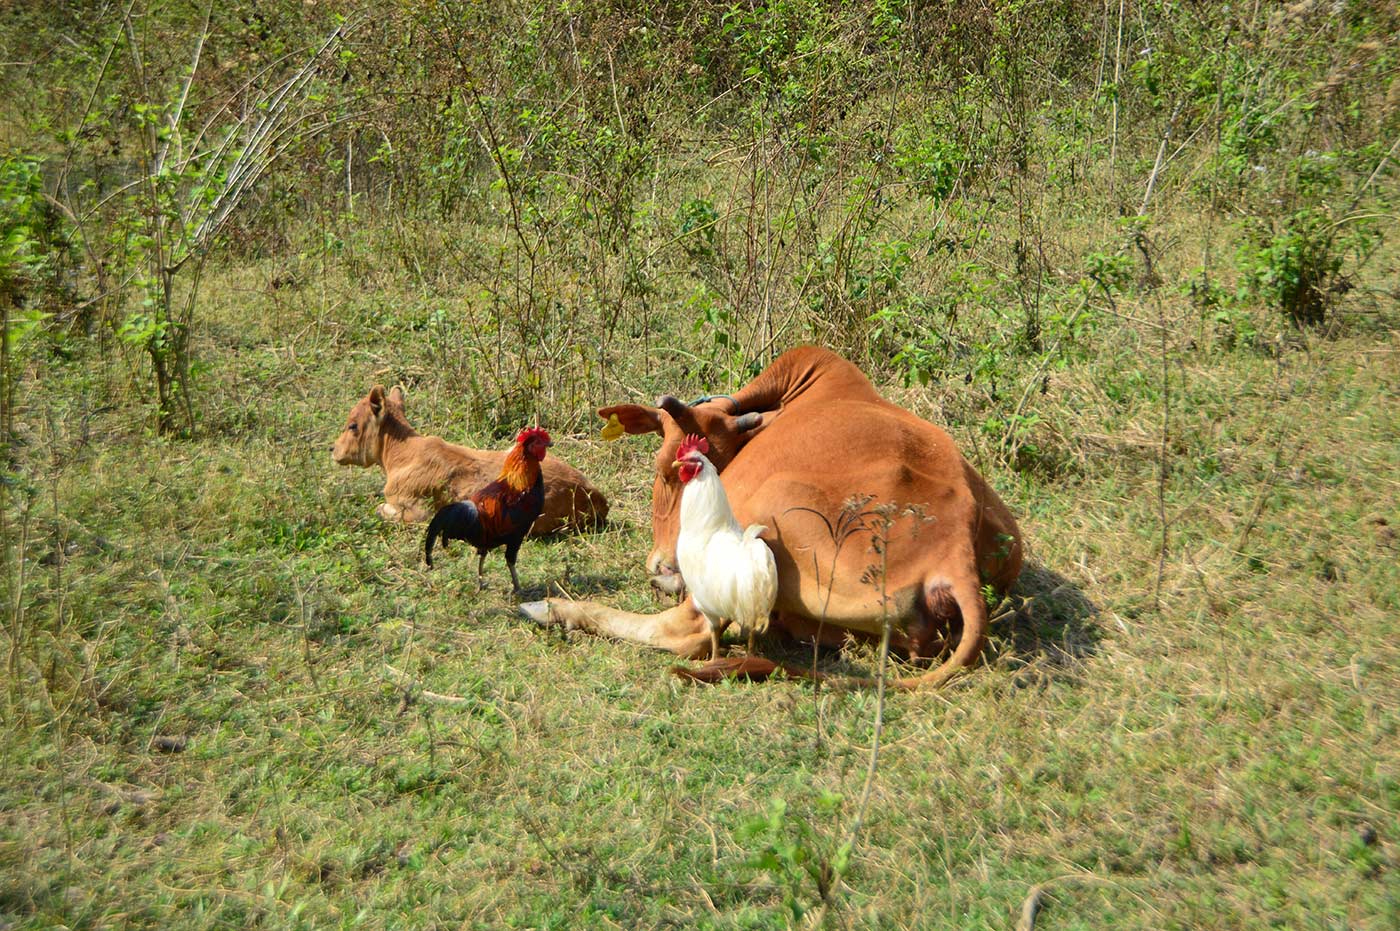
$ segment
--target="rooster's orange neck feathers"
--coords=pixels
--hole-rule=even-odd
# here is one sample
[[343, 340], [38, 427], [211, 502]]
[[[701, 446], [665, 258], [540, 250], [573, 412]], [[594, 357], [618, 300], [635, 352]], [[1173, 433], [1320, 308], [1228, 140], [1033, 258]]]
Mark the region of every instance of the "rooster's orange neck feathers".
[[541, 472], [540, 462], [527, 454], [524, 445], [517, 443], [506, 456], [498, 480], [503, 482], [513, 491], [519, 493], [529, 490], [538, 478]]

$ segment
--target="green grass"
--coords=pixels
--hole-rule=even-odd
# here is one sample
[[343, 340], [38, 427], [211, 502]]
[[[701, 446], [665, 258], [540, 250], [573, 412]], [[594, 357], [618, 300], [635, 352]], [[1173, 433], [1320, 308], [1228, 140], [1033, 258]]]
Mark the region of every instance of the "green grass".
[[[140, 3], [75, 17], [69, 3], [1, 13], [0, 304], [8, 323], [0, 430], [0, 928], [1011, 928], [1032, 888], [1045, 891], [1037, 929], [1400, 928], [1400, 256], [1394, 244], [1396, 100], [1393, 3], [1256, 4], [1248, 16], [1208, 4], [892, 4], [555, 4], [499, 4], [258, 4], [213, 5], [208, 45], [195, 40], [203, 5]], [[426, 572], [419, 530], [379, 522], [379, 473], [334, 466], [328, 452], [350, 406], [375, 383], [404, 385], [419, 430], [496, 448], [533, 420], [614, 502], [606, 531], [526, 544], [518, 566], [528, 599], [558, 593], [646, 612], [652, 442], [601, 442], [596, 405], [732, 391], [782, 348], [812, 340], [849, 354], [892, 401], [946, 428], [1020, 518], [1030, 558], [980, 668], [941, 692], [887, 697], [786, 683], [688, 688], [668, 673], [674, 659], [637, 647], [539, 629], [517, 616], [501, 555], [489, 557], [487, 591], [460, 547]], [[205, 201], [170, 172], [139, 186], [143, 142], [212, 140], [344, 13], [353, 34], [301, 92], [300, 143], [250, 189], [199, 280], [193, 340], [196, 421], [184, 436], [155, 436], [150, 362], [120, 327], [142, 304], [149, 219]], [[1276, 306], [1304, 278], [1336, 298], [1325, 327], [1295, 330]], [[879, 718], [880, 761], [849, 868], [829, 886], [858, 807]], [[861, 644], [821, 657], [825, 670], [869, 674], [877, 653]], [[806, 651], [770, 639], [764, 653], [805, 664]]]
[[[835, 854], [860, 791], [877, 709], [874, 693], [818, 693], [796, 684], [688, 689], [668, 675], [669, 658], [635, 647], [537, 629], [515, 616], [500, 555], [488, 559], [489, 590], [475, 593], [473, 561], [456, 555], [431, 574], [420, 567], [420, 532], [377, 520], [378, 473], [334, 467], [327, 451], [345, 411], [371, 381], [410, 380], [409, 415], [424, 430], [488, 445], [490, 426], [463, 418], [463, 398], [429, 370], [415, 332], [350, 323], [367, 301], [340, 277], [289, 300], [257, 287], [257, 267], [230, 268], [210, 282], [202, 429], [195, 440], [153, 440], [113, 366], [85, 356], [48, 363], [24, 407], [30, 482], [23, 619], [0, 747], [0, 916], [13, 927], [788, 927], [821, 902], [807, 867]], [[1031, 886], [1051, 883], [1037, 928], [1392, 927], [1400, 917], [1397, 593], [1395, 488], [1400, 465], [1394, 318], [1275, 350], [1175, 345], [1166, 507], [1171, 529], [1158, 598], [1160, 383], [1150, 327], [1105, 322], [1090, 352], [1055, 369], [1029, 406], [1043, 466], [1016, 473], [989, 450], [974, 420], [950, 424], [1020, 514], [1032, 557], [1024, 584], [997, 624], [989, 665], [943, 693], [891, 696], [884, 710], [884, 745], [866, 826], [828, 919], [844, 927], [1007, 928]], [[650, 450], [646, 441], [601, 444], [581, 412], [555, 451], [591, 474], [614, 500], [616, 519], [604, 533], [528, 543], [520, 559], [527, 594], [561, 591], [644, 610]], [[886, 393], [936, 420], [966, 401], [959, 383]], [[825, 663], [870, 669], [872, 650], [859, 646]], [[160, 752], [157, 736], [186, 737], [184, 752]], [[418, 688], [458, 697], [450, 705], [414, 697]]]

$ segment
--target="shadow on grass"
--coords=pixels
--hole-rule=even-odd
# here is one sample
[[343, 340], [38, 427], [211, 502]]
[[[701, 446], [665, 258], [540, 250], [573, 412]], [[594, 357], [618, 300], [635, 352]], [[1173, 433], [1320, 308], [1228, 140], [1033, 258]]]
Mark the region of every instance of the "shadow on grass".
[[629, 581], [624, 574], [618, 573], [608, 574], [592, 572], [571, 572], [562, 580], [551, 580], [546, 585], [524, 590], [525, 600], [555, 597], [577, 600], [586, 600], [590, 596], [606, 593], [615, 593], [622, 589]]
[[1052, 678], [1074, 677], [1081, 661], [1097, 652], [1102, 633], [1096, 619], [1100, 610], [1076, 584], [1062, 575], [1040, 564], [1028, 564], [1004, 603], [993, 611], [991, 661], [1024, 668]]
[[[1095, 619], [1100, 611], [1074, 582], [1039, 564], [1026, 566], [1011, 593], [993, 610], [989, 644], [984, 655], [986, 663], [1013, 671], [1015, 684], [1022, 687], [1077, 677], [1080, 663], [1097, 651], [1101, 635]], [[854, 638], [839, 646], [821, 646], [816, 667], [826, 675], [872, 676], [876, 651], [874, 639]], [[811, 641], [769, 636], [759, 654], [772, 660], [808, 668], [812, 663]], [[890, 655], [898, 676], [916, 676], [938, 665], [946, 656], [946, 650], [936, 657], [911, 663], [896, 650]], [[961, 635], [960, 622], [948, 634], [947, 645], [956, 644]]]
[[[984, 656], [987, 663], [1017, 672], [1015, 684], [1023, 686], [1054, 679], [1075, 678], [1081, 660], [1096, 653], [1101, 636], [1097, 622], [1098, 609], [1075, 583], [1038, 563], [1026, 566], [1012, 591], [992, 612], [991, 641]], [[844, 642], [820, 645], [815, 668], [826, 676], [870, 677], [876, 654], [876, 638], [848, 635]], [[555, 582], [522, 590], [520, 602], [552, 597], [586, 601], [594, 594], [619, 592], [632, 582], [622, 574], [571, 574], [562, 585]], [[760, 638], [755, 654], [781, 664], [811, 669], [813, 662], [813, 641], [776, 631]], [[946, 653], [914, 664], [892, 650], [896, 676], [917, 676], [944, 660]], [[725, 642], [728, 655], [744, 652], [732, 628]], [[677, 603], [673, 598], [658, 598], [651, 610], [662, 611]], [[961, 635], [960, 622], [949, 632], [948, 645], [956, 644]]]

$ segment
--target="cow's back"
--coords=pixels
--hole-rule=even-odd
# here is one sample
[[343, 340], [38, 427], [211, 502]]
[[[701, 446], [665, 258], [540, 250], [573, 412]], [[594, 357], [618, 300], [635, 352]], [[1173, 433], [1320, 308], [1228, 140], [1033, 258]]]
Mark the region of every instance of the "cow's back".
[[[857, 627], [878, 622], [882, 582], [894, 614], [906, 614], [918, 591], [949, 562], [973, 552], [983, 578], [1003, 590], [1013, 582], [1020, 568], [1020, 533], [1008, 508], [964, 458], [946, 431], [880, 398], [872, 389], [850, 400], [815, 390], [788, 401], [721, 474], [740, 523], [763, 523], [773, 529], [765, 537], [773, 547], [783, 581], [780, 607], [810, 616], [814, 606]], [[869, 496], [865, 509], [892, 504], [898, 512], [910, 507], [926, 517], [899, 513], [885, 551], [877, 561], [869, 533], [854, 533], [838, 550], [833, 532], [850, 501]], [[830, 592], [833, 561], [837, 566], [834, 591]]]

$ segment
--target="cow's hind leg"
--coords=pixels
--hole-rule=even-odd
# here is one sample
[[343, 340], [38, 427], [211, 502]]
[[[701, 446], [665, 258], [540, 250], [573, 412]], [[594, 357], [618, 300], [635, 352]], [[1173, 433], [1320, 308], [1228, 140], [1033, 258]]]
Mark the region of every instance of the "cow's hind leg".
[[628, 612], [590, 602], [551, 598], [544, 601], [525, 603], [519, 606], [522, 614], [543, 625], [556, 625], [564, 628], [636, 643], [671, 652], [684, 658], [703, 659], [711, 650], [711, 628], [702, 614], [696, 611], [688, 598], [679, 605], [656, 614], [645, 615]]

